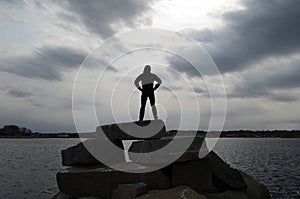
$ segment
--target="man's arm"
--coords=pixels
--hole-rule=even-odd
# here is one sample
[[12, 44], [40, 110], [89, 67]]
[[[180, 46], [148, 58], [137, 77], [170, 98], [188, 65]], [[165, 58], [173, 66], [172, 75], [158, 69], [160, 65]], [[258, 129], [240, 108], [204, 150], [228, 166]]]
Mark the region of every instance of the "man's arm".
[[155, 91], [162, 83], [162, 80], [156, 75], [154, 75], [155, 78], [154, 79], [157, 83], [154, 88]]
[[134, 83], [138, 90], [142, 91], [142, 87], [141, 89], [139, 82], [141, 81], [141, 75], [140, 75], [135, 79]]

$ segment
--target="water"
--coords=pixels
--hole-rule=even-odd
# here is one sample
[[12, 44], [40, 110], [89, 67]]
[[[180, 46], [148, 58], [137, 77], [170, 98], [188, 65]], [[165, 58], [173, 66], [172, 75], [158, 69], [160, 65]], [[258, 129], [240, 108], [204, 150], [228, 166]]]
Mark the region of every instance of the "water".
[[271, 138], [261, 139], [253, 138], [245, 139], [223, 139], [218, 143], [214, 149], [223, 159], [233, 167], [242, 170], [267, 186], [271, 192], [273, 198], [300, 198], [300, 139], [289, 139]]
[[[55, 176], [57, 171], [61, 168], [61, 160], [60, 151], [79, 142], [79, 139], [0, 139], [0, 148], [1, 152], [0, 161], [0, 198], [29, 198], [35, 199], [50, 198], [58, 192]], [[300, 198], [300, 173], [299, 169], [300, 161], [300, 139], [278, 139], [274, 138], [270, 139], [231, 139], [227, 138], [219, 141], [214, 150], [228, 163], [232, 166], [246, 172], [267, 186], [271, 190], [273, 198]]]
[[1, 199], [21, 199], [23, 198], [34, 199], [52, 198], [58, 191], [56, 184], [56, 173], [61, 167], [61, 160], [60, 151], [79, 142], [78, 139], [0, 139], [0, 149], [1, 153], [0, 160], [0, 187], [1, 185], [0, 196]]

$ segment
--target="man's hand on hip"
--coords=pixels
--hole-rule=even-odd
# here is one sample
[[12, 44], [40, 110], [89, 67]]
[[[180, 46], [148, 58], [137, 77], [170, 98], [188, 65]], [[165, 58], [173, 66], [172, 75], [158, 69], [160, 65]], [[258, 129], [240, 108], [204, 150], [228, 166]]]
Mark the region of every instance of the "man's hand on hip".
[[158, 89], [158, 88], [160, 85], [161, 84], [156, 84], [154, 88], [154, 90]]

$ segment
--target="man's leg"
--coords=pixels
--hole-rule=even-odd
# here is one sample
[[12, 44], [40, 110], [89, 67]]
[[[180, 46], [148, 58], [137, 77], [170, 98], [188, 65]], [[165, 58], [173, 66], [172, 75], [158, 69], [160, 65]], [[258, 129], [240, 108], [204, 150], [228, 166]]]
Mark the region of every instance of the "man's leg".
[[157, 120], [158, 119], [156, 106], [155, 105], [155, 97], [154, 93], [150, 95], [149, 96], [151, 106], [154, 119]]
[[143, 94], [142, 93], [141, 100], [141, 104], [139, 116], [139, 121], [143, 121], [145, 110], [146, 103], [147, 99], [147, 95]]

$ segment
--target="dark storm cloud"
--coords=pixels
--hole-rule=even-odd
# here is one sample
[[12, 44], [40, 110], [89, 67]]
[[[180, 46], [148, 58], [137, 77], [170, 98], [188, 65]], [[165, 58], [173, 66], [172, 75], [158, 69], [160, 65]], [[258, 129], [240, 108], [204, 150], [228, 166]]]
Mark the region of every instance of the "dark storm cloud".
[[[183, 58], [178, 56], [172, 56], [169, 58], [169, 62], [172, 68], [173, 68], [178, 72], [184, 73], [190, 77], [197, 77], [202, 76], [199, 73], [192, 64]], [[169, 71], [172, 72], [172, 70]]]
[[23, 56], [18, 56], [3, 58], [0, 62], [0, 70], [6, 72], [29, 78], [37, 78], [49, 80], [61, 80], [61, 73], [67, 69], [77, 68], [82, 62], [87, 54], [87, 53], [82, 52], [74, 49], [62, 47], [43, 47], [35, 50], [31, 55]]
[[[250, 74], [246, 73], [241, 77], [242, 81], [237, 84], [234, 88], [231, 94], [229, 94], [229, 97], [250, 98], [254, 98], [265, 97], [277, 101], [295, 101], [298, 99], [290, 90], [300, 87], [300, 60], [297, 59], [292, 61], [288, 62], [288, 66], [284, 66], [284, 67], [280, 64], [272, 66], [279, 69], [277, 70], [264, 71], [266, 74], [259, 72], [255, 74]], [[279, 94], [283, 92], [285, 94]], [[285, 92], [289, 92], [288, 94]]]
[[[147, 10], [151, 9], [151, 5], [152, 1], [128, 0], [112, 0], [108, 1], [104, 0], [92, 0], [88, 1], [76, 0], [68, 0], [68, 9], [72, 12], [78, 15], [78, 16], [84, 24], [89, 30], [98, 34], [104, 37], [108, 37], [121, 30], [116, 29], [118, 28], [123, 28], [119, 25], [134, 26], [138, 24], [144, 19], [143, 23], [149, 22], [149, 18], [147, 19], [144, 15]], [[113, 27], [114, 24], [117, 24], [117, 26]]]
[[200, 94], [208, 94], [208, 93], [207, 89], [206, 89], [199, 87], [195, 87], [193, 88], [195, 93]]
[[282, 95], [270, 94], [269, 97], [269, 99], [276, 101], [285, 102], [290, 102], [297, 101], [298, 99], [298, 97], [294, 96], [286, 95]]
[[[266, 98], [276, 101], [295, 101], [299, 98], [289, 91], [294, 88], [300, 87], [300, 60], [292, 60], [284, 65], [276, 64], [274, 61], [264, 65], [273, 68], [272, 71], [259, 70], [253, 75], [247, 73], [245, 69], [250, 69], [253, 65], [258, 65], [262, 62], [270, 58], [288, 57], [299, 52], [300, 48], [300, 19], [300, 1], [296, 0], [277, 1], [265, 0], [244, 0], [240, 2], [245, 8], [240, 10], [228, 12], [223, 14], [225, 25], [223, 28], [214, 30], [204, 29], [201, 30], [189, 29], [184, 30], [189, 36], [202, 43], [217, 65], [221, 73], [237, 72], [241, 72], [242, 80], [233, 85], [233, 90], [229, 93], [228, 97], [247, 98]], [[179, 59], [176, 55], [169, 59], [170, 64], [177, 70], [188, 75], [190, 77], [194, 77], [198, 75], [189, 62]]]
[[18, 6], [22, 6], [26, 3], [25, 2], [24, 0], [0, 0], [0, 4], [4, 5], [5, 3], [5, 5], [16, 6], [17, 5]]
[[251, 86], [246, 84], [246, 85], [240, 87], [236, 87], [233, 91], [233, 92], [228, 93], [227, 97], [232, 98], [260, 98], [269, 99], [273, 101], [290, 102], [299, 100], [298, 99], [298, 97], [290, 94], [289, 92], [288, 96], [285, 92], [285, 94], [276, 94], [276, 92], [265, 86], [260, 84], [255, 85], [251, 85]]
[[209, 43], [213, 42], [216, 37], [215, 33], [213, 31], [206, 28], [201, 30], [191, 29], [186, 29], [185, 28], [184, 33], [190, 36], [195, 40], [197, 41], [201, 41], [203, 43]]
[[24, 98], [32, 95], [31, 93], [19, 90], [11, 90], [7, 92], [7, 94], [13, 97], [22, 98]]
[[246, 9], [225, 13], [223, 16], [226, 23], [225, 27], [221, 29], [212, 31], [206, 29], [204, 30], [189, 30], [189, 35], [202, 42], [216, 63], [221, 72], [229, 72], [243, 69], [253, 64], [258, 62], [267, 57], [280, 56], [284, 56], [300, 50], [300, 41], [299, 37], [300, 33], [300, 8], [300, 1], [296, 0], [272, 0], [243, 0], [241, 2]]

